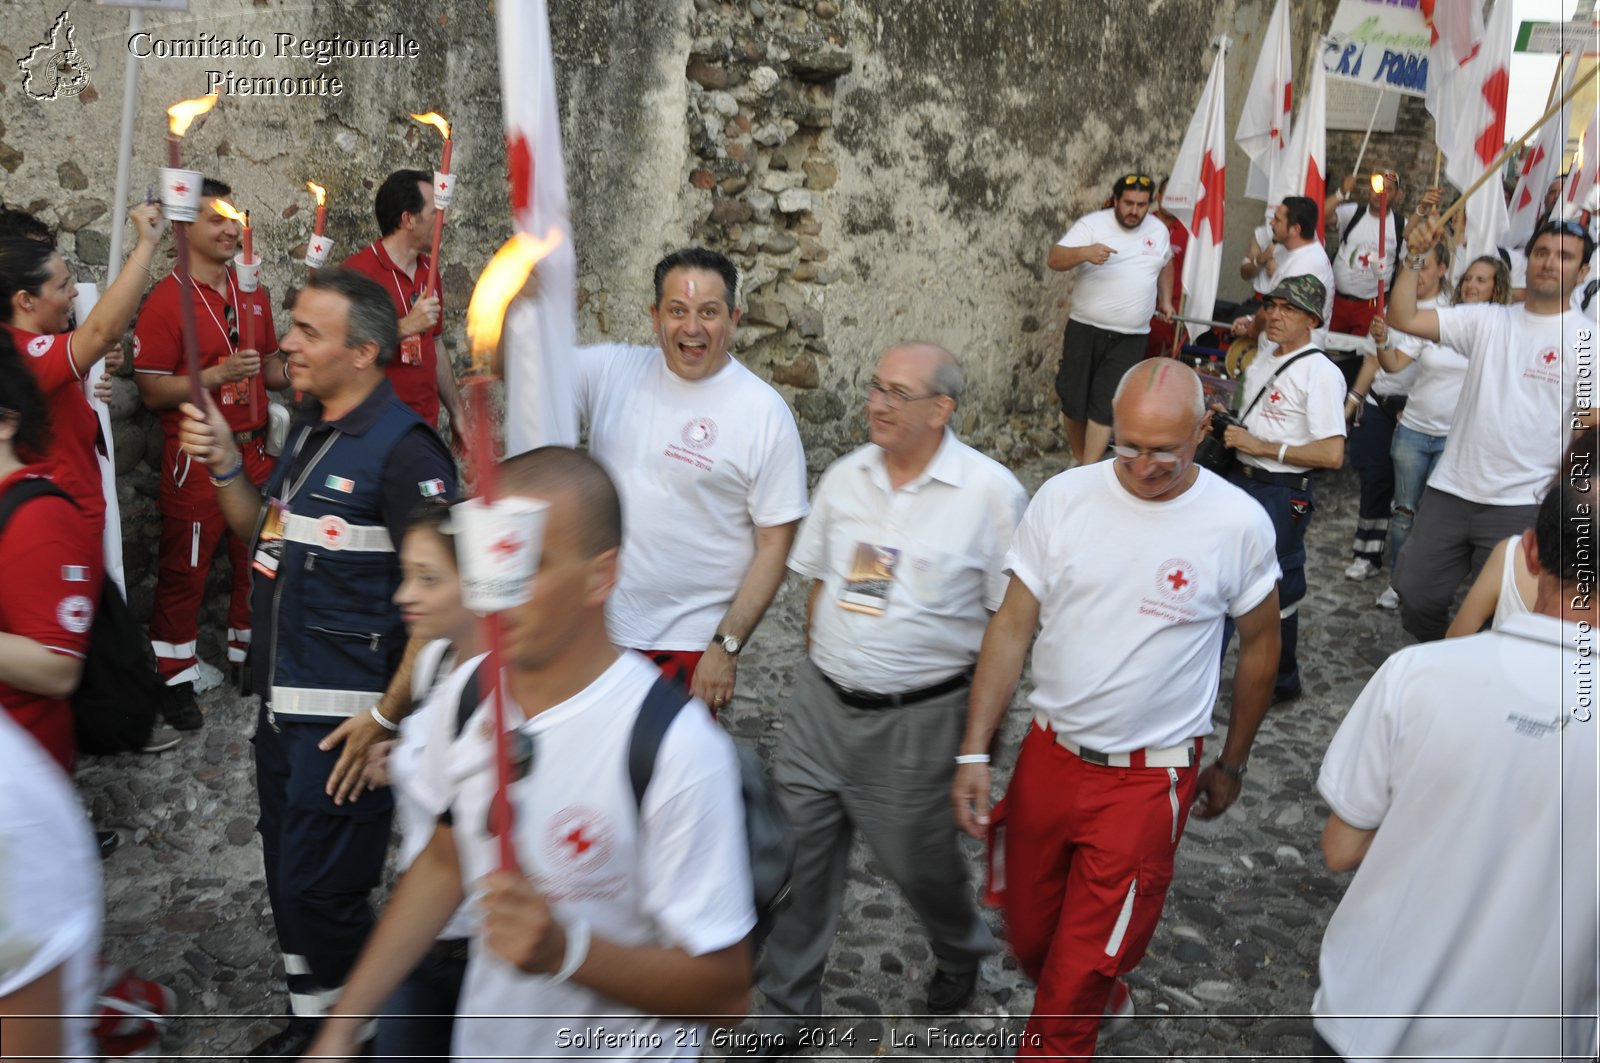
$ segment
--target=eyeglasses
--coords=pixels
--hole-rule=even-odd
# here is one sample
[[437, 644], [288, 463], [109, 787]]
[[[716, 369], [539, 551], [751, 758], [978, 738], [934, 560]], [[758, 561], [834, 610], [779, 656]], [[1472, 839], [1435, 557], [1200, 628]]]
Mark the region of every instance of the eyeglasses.
[[898, 410], [913, 402], [942, 397], [936, 393], [913, 396], [900, 389], [887, 387], [875, 379], [867, 384], [868, 399], [869, 403], [875, 397], [881, 398], [887, 407], [892, 410]]
[[1131, 462], [1143, 456], [1157, 465], [1167, 468], [1174, 468], [1181, 462], [1182, 456], [1177, 452], [1157, 450], [1145, 450], [1140, 448], [1118, 444], [1113, 444], [1110, 449], [1118, 459], [1127, 462]]
[[227, 327], [227, 336], [229, 343], [232, 347], [237, 348], [240, 341], [240, 335], [237, 322], [237, 313], [232, 303], [224, 303], [224, 320]]

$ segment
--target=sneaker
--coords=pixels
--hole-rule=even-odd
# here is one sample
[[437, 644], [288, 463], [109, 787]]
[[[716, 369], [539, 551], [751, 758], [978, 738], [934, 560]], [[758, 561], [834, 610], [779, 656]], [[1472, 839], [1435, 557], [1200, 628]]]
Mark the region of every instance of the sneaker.
[[1270, 704], [1277, 705], [1292, 702], [1301, 698], [1303, 694], [1303, 689], [1299, 684], [1291, 688], [1275, 688]]
[[975, 991], [978, 973], [976, 966], [970, 971], [962, 973], [949, 972], [941, 968], [937, 969], [927, 989], [927, 1000], [930, 1013], [943, 1015], [955, 1013], [970, 1001]]
[[162, 716], [176, 729], [182, 731], [191, 731], [200, 729], [204, 723], [204, 718], [195, 699], [195, 684], [184, 682], [169, 687], [167, 703], [162, 712]]
[[1114, 981], [1111, 995], [1105, 1008], [1101, 1022], [1101, 1029], [1107, 1038], [1117, 1037], [1129, 1031], [1133, 1025], [1131, 1020], [1138, 1014], [1131, 998], [1131, 992], [1123, 980], [1119, 978]]
[[172, 727], [165, 725], [158, 725], [152, 732], [149, 738], [141, 748], [141, 752], [149, 754], [162, 753], [175, 747], [181, 742], [181, 737]]
[[291, 1018], [287, 1026], [254, 1046], [245, 1057], [251, 1059], [272, 1058], [301, 1058], [314, 1039], [318, 1026], [315, 1020]]
[[1400, 600], [1396, 592], [1392, 586], [1389, 586], [1377, 597], [1375, 605], [1386, 610], [1397, 610], [1400, 604]]
[[194, 693], [201, 694], [218, 687], [224, 682], [224, 675], [222, 671], [214, 666], [200, 659], [197, 663], [198, 676], [193, 682]]
[[1367, 558], [1357, 558], [1345, 569], [1345, 578], [1363, 582], [1379, 573], [1379, 567]]

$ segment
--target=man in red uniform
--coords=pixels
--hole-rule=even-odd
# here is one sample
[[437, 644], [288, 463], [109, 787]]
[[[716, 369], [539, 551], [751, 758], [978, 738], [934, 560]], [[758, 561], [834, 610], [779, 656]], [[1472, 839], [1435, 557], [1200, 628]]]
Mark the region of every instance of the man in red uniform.
[[431, 292], [422, 291], [430, 271], [427, 251], [431, 242], [434, 214], [432, 176], [422, 170], [394, 171], [380, 186], [375, 198], [375, 213], [381, 237], [342, 264], [373, 279], [391, 295], [399, 318], [400, 350], [385, 370], [398, 396], [431, 426], [438, 428], [441, 403], [449, 415], [453, 435], [460, 436], [464, 422], [458, 388], [449, 356], [439, 357], [436, 344], [442, 331], [437, 279]]
[[[169, 686], [179, 687], [185, 706], [171, 722], [183, 729], [196, 729], [203, 723], [193, 695], [220, 683], [221, 672], [199, 660], [196, 649], [199, 613], [212, 557], [225, 534], [234, 577], [229, 615], [228, 660], [234, 668], [242, 667], [251, 636], [247, 543], [228, 533], [206, 471], [183, 452], [177, 440], [178, 404], [189, 399], [189, 385], [182, 346], [180, 281], [175, 271], [154, 286], [135, 323], [134, 375], [144, 404], [158, 415], [164, 432], [159, 503], [162, 516], [158, 575], [149, 631], [159, 670]], [[242, 238], [240, 226], [212, 209], [216, 199], [232, 193], [223, 182], [204, 180], [199, 217], [189, 228], [189, 269], [199, 344], [202, 386], [210, 391], [231, 427], [251, 481], [259, 485], [270, 475], [274, 461], [264, 452], [268, 389], [288, 386], [281, 360], [261, 356], [278, 350], [266, 288], [245, 294], [229, 264]], [[243, 347], [246, 313], [252, 321], [257, 350]]]

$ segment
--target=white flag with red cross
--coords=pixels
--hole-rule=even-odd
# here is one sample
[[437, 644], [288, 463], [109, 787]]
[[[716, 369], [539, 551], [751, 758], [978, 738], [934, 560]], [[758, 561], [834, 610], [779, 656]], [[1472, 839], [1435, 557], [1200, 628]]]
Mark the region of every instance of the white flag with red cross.
[[1287, 0], [1277, 0], [1264, 34], [1254, 73], [1247, 89], [1234, 140], [1251, 159], [1244, 195], [1275, 205], [1296, 192], [1288, 188], [1288, 145], [1291, 135], [1292, 79], [1292, 52]]
[[1319, 219], [1317, 229], [1318, 241], [1322, 240], [1324, 231], [1323, 206], [1326, 195], [1327, 168], [1326, 163], [1326, 67], [1319, 61], [1314, 63], [1309, 84], [1294, 124], [1288, 155], [1289, 186], [1291, 194], [1309, 197], [1317, 206]]
[[537, 295], [513, 303], [505, 323], [506, 444], [508, 456], [549, 444], [576, 446], [578, 436], [573, 349], [576, 343], [576, 256], [573, 248], [546, 0], [520, 0], [495, 4], [512, 217], [517, 230], [540, 238], [555, 232], [561, 240], [536, 267]]
[[[1544, 198], [1551, 183], [1559, 178], [1567, 133], [1570, 126], [1571, 106], [1565, 106], [1542, 126], [1525, 154], [1509, 206], [1509, 237], [1517, 247], [1526, 243], [1544, 210]], [[1569, 52], [1564, 55], [1555, 79], [1553, 100], [1561, 98], [1571, 86], [1581, 65], [1577, 56]]]
[[1583, 135], [1554, 214], [1564, 218], [1577, 219], [1582, 212], [1595, 213], [1600, 206], [1597, 202], [1597, 193], [1600, 189], [1600, 110], [1591, 118]]
[[[1470, 59], [1456, 71], [1454, 88], [1455, 132], [1449, 145], [1443, 144], [1446, 177], [1459, 189], [1468, 189], [1498, 157], [1506, 145], [1506, 121], [1512, 41], [1512, 0], [1495, 0], [1480, 45]], [[1507, 237], [1510, 223], [1503, 190], [1497, 174], [1490, 177], [1473, 194], [1466, 206], [1465, 243], [1460, 252], [1469, 261], [1482, 255], [1494, 255]]]
[[1482, 46], [1485, 32], [1481, 0], [1421, 0], [1421, 10], [1430, 29], [1429, 69], [1426, 90], [1426, 109], [1434, 117], [1436, 143], [1447, 160], [1455, 153], [1459, 111], [1466, 88], [1459, 83], [1465, 67], [1475, 59]]
[[[1188, 313], [1203, 318], [1211, 316], [1221, 276], [1224, 224], [1226, 141], [1225, 126], [1224, 65], [1228, 42], [1224, 37], [1201, 97], [1185, 135], [1163, 196], [1163, 206], [1183, 221], [1191, 234], [1181, 279]], [[1186, 324], [1191, 340], [1207, 329], [1206, 325]]]

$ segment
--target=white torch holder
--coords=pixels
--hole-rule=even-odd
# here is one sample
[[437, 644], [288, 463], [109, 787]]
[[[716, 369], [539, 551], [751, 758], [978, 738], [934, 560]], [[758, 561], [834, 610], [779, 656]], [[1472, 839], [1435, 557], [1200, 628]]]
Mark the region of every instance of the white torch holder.
[[164, 215], [169, 222], [191, 223], [197, 219], [200, 204], [203, 176], [199, 171], [164, 167], [160, 171], [161, 201]]
[[433, 185], [434, 203], [435, 209], [446, 209], [451, 205], [456, 189], [456, 182], [453, 174], [444, 173], [440, 171], [435, 171]]
[[475, 497], [452, 507], [451, 516], [462, 583], [462, 599], [467, 608], [481, 615], [512, 608], [528, 601], [532, 594], [532, 581], [538, 569], [549, 505], [545, 502], [524, 498], [503, 498], [490, 505]]
[[326, 263], [334, 244], [332, 240], [324, 235], [313, 234], [308, 241], [307, 250], [304, 261], [307, 267], [315, 269], [323, 267]]

